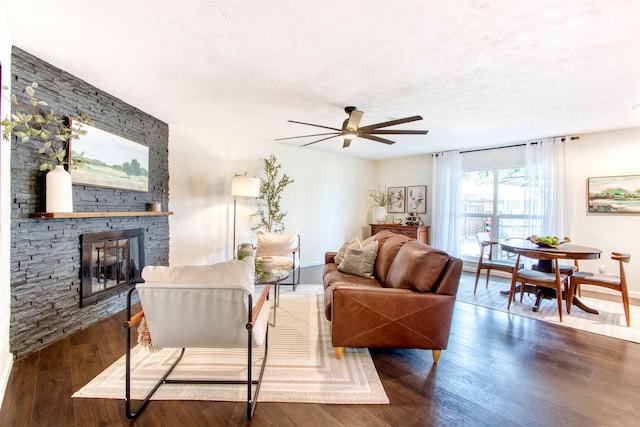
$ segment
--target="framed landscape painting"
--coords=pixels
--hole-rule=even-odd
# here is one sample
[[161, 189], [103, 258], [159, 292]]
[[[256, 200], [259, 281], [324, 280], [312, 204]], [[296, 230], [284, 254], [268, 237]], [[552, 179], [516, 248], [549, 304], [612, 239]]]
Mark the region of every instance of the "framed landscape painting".
[[419, 186], [407, 186], [407, 212], [411, 212], [419, 214], [423, 214], [426, 213], [426, 185]]
[[143, 145], [88, 125], [84, 124], [80, 127], [88, 133], [71, 142], [69, 148], [71, 159], [70, 171], [73, 184], [78, 184], [146, 192], [148, 187], [149, 148]]
[[588, 178], [588, 213], [609, 213], [640, 214], [640, 175], [625, 175], [621, 176], [592, 177]]
[[390, 213], [405, 213], [405, 187], [389, 187], [388, 190], [389, 199], [390, 199], [388, 211]]

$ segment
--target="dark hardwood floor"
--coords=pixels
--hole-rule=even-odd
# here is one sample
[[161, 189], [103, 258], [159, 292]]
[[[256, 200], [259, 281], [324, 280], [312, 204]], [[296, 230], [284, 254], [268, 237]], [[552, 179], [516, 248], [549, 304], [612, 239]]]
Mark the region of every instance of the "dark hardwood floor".
[[[640, 415], [640, 345], [457, 302], [449, 345], [437, 365], [432, 364], [431, 351], [411, 350], [370, 350], [391, 405], [339, 405], [258, 403], [252, 426], [426, 426], [430, 425], [529, 426], [637, 426]], [[59, 342], [15, 362], [0, 413], [0, 426], [223, 426], [246, 425], [244, 404], [224, 402], [153, 401], [137, 420], [131, 423], [124, 417], [124, 400], [86, 399], [70, 399], [71, 394], [124, 354], [122, 321], [125, 315], [121, 313], [78, 332]], [[322, 267], [304, 268], [302, 283], [320, 283]]]

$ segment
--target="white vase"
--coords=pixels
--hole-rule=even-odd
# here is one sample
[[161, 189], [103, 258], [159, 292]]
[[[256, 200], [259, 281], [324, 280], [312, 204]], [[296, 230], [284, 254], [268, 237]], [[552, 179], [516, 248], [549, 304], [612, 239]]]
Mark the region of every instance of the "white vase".
[[387, 211], [386, 207], [382, 206], [376, 206], [373, 208], [374, 218], [377, 223], [384, 223], [386, 220], [387, 215]]
[[72, 181], [70, 173], [64, 169], [63, 165], [57, 165], [54, 169], [48, 172], [46, 176], [46, 212], [73, 212], [72, 189]]

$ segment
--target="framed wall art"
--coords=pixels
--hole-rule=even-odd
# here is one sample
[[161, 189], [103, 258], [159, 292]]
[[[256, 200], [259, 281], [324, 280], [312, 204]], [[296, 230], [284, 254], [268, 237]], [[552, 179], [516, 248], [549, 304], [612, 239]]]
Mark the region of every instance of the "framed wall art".
[[591, 177], [587, 179], [588, 189], [588, 213], [609, 213], [640, 214], [640, 175], [623, 175], [620, 176]]
[[143, 145], [88, 125], [84, 124], [80, 127], [88, 133], [72, 141], [68, 150], [71, 156], [70, 169], [73, 184], [78, 184], [101, 187], [116, 188], [144, 192], [148, 191], [149, 148]]
[[427, 188], [426, 185], [422, 185], [418, 186], [407, 186], [407, 212], [422, 214], [426, 213], [426, 192]]
[[388, 187], [389, 200], [390, 199], [388, 210], [389, 213], [405, 213], [405, 187]]

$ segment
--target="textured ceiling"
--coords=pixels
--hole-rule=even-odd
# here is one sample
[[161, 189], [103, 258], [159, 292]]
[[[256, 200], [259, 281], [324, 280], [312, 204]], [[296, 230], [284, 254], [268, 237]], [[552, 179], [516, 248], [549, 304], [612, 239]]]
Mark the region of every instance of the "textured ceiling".
[[[227, 141], [234, 137], [271, 143], [277, 138], [317, 133], [323, 130], [286, 122], [290, 119], [339, 128], [346, 117], [343, 107], [352, 104], [364, 112], [361, 126], [418, 114], [425, 120], [399, 126], [403, 129], [430, 129], [428, 136], [392, 137], [398, 142], [391, 146], [360, 139], [344, 150], [338, 137], [301, 149], [324, 150], [373, 160], [445, 150], [495, 146], [549, 136], [577, 134], [640, 126], [640, 114], [632, 112], [632, 106], [640, 103], [640, 1], [540, 1], [441, 1], [184, 1], [0, 0], [11, 35], [13, 44], [69, 72], [172, 125], [200, 125], [213, 133], [212, 138]], [[287, 144], [298, 145], [308, 141], [295, 139]]]

